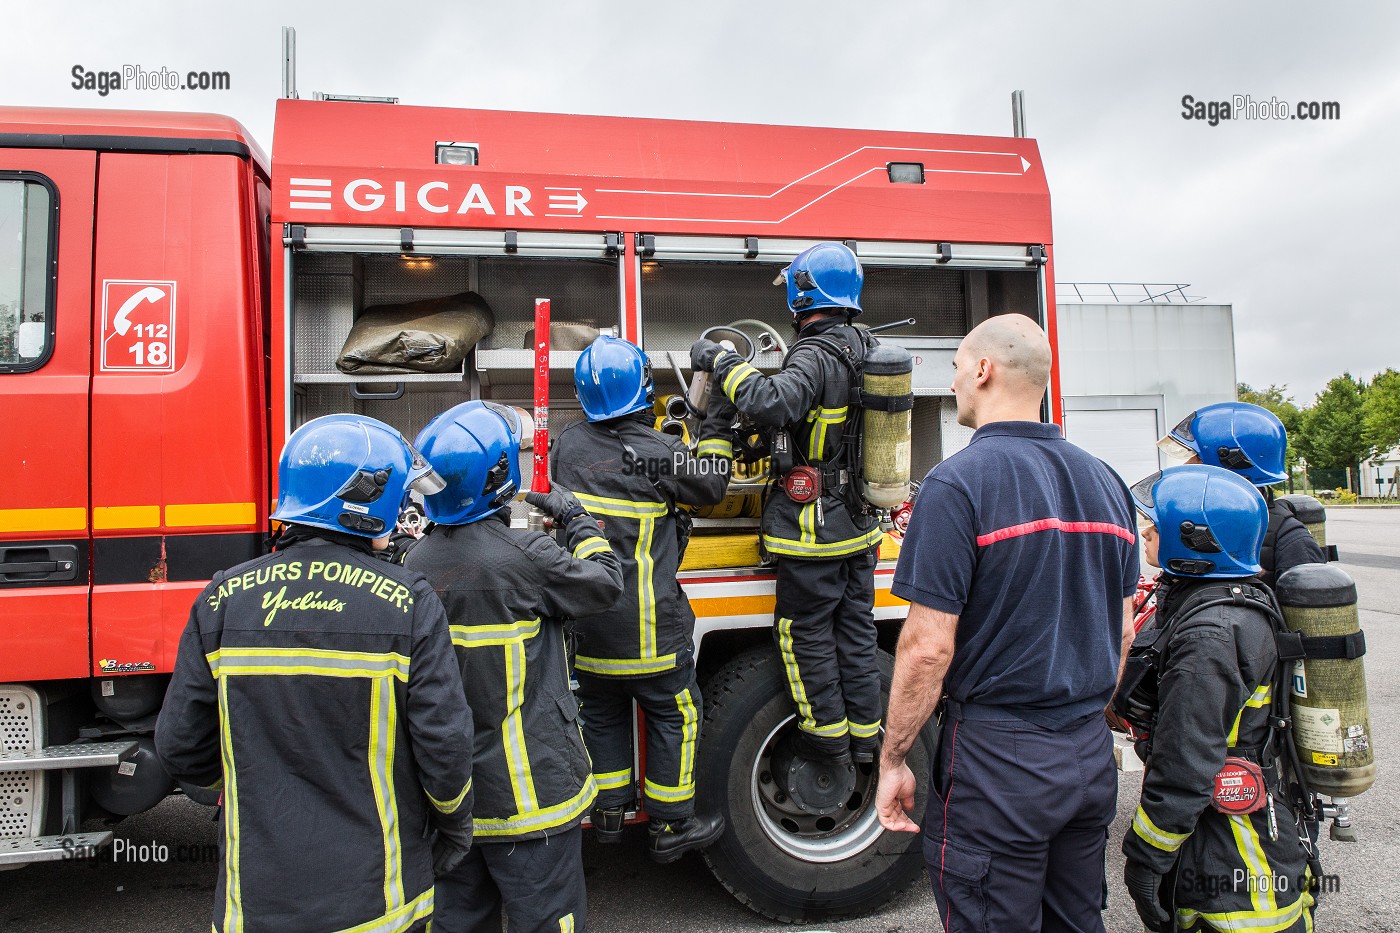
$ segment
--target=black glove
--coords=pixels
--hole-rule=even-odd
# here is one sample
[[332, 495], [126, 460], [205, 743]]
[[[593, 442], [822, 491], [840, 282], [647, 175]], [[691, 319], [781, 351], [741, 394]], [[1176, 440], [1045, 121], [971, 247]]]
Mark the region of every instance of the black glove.
[[440, 823], [432, 844], [434, 875], [439, 878], [452, 872], [463, 860], [472, 848], [473, 820], [469, 815], [464, 821], [453, 824]]
[[546, 494], [530, 491], [525, 494], [525, 501], [530, 505], [540, 510], [552, 518], [556, 527], [566, 527], [569, 522], [587, 513], [585, 509], [571, 492], [557, 485], [552, 491]]
[[702, 337], [696, 340], [691, 347], [692, 370], [709, 372], [713, 370], [715, 359], [727, 350], [726, 348], [715, 342]]
[[1145, 865], [1129, 860], [1126, 864], [1124, 874], [1124, 882], [1145, 928], [1153, 933], [1171, 933], [1172, 921], [1161, 902], [1160, 891], [1163, 876]]

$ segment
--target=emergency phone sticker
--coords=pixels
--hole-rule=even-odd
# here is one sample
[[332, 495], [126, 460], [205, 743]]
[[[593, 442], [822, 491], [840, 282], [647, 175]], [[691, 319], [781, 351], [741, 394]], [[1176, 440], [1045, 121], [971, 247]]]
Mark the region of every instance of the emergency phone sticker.
[[103, 280], [100, 371], [108, 372], [174, 373], [175, 369], [176, 305], [176, 283], [171, 281], [126, 280]]

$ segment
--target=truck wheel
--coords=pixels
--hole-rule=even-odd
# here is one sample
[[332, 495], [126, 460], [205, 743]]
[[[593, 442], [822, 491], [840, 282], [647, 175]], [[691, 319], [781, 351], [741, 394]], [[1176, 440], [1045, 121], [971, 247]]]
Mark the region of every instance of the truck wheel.
[[[719, 812], [726, 818], [726, 833], [702, 855], [714, 875], [738, 900], [762, 915], [789, 923], [861, 915], [884, 905], [911, 885], [924, 871], [920, 834], [888, 833], [880, 826], [874, 805], [877, 765], [856, 765], [855, 790], [839, 811], [818, 816], [801, 813], [773, 779], [772, 763], [786, 736], [796, 728], [794, 710], [784, 682], [780, 658], [772, 647], [745, 652], [716, 673], [704, 687], [705, 715], [699, 762], [698, 806], [701, 812]], [[928, 775], [930, 755], [936, 739], [931, 726], [926, 726], [907, 758], [915, 775]], [[893, 664], [888, 653], [879, 652], [883, 699], [887, 702]], [[921, 822], [928, 791], [921, 785], [916, 797], [915, 821]]]

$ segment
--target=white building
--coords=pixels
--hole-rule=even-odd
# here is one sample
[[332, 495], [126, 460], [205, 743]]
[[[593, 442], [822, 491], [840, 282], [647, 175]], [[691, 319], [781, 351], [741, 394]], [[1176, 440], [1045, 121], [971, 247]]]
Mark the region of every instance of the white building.
[[1236, 399], [1236, 377], [1232, 309], [1228, 304], [1209, 303], [1188, 294], [1184, 285], [1101, 283], [1057, 283], [1056, 299], [1062, 399], [1067, 437], [1110, 464], [1130, 484], [1168, 464], [1159, 463], [1156, 440], [1192, 412], [1204, 405]]
[[1400, 447], [1396, 447], [1383, 456], [1368, 461], [1360, 465], [1360, 496], [1370, 498], [1400, 498]]

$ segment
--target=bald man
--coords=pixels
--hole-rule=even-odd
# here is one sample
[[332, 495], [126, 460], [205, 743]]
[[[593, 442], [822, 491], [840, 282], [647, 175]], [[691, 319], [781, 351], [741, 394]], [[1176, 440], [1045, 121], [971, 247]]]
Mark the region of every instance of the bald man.
[[923, 848], [942, 922], [947, 931], [1103, 931], [1105, 837], [1116, 810], [1117, 784], [1111, 737], [1102, 713], [1116, 687], [1122, 656], [1132, 637], [1132, 600], [1139, 574], [1134, 518], [1127, 487], [1108, 466], [1064, 439], [1058, 426], [1038, 420], [1051, 368], [1051, 350], [1044, 333], [1028, 316], [1009, 314], [989, 319], [967, 335], [956, 352], [953, 385], [960, 423], [976, 430], [968, 447], [934, 467], [920, 487], [891, 590], [912, 604], [899, 640], [877, 794], [880, 821], [888, 830], [912, 832], [916, 781], [905, 759], [920, 730], [938, 707], [940, 743], [932, 762]]

